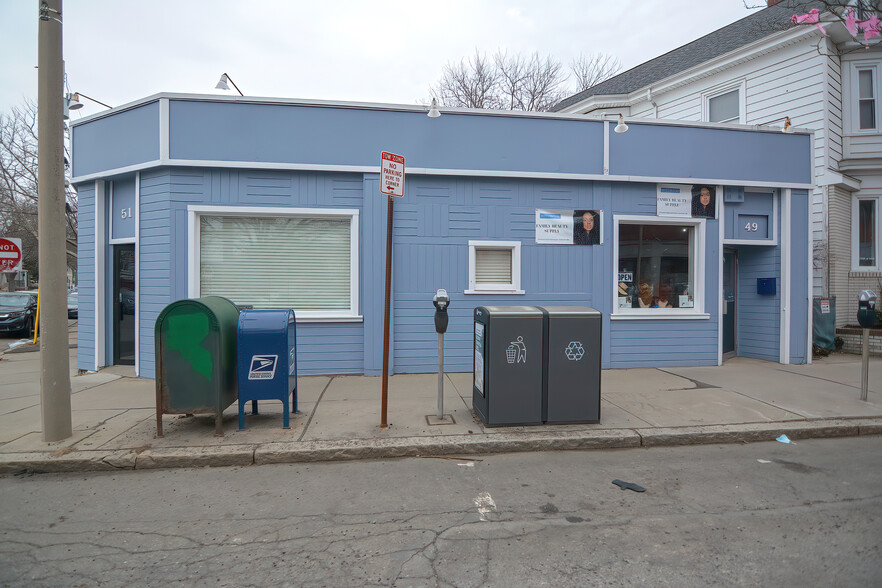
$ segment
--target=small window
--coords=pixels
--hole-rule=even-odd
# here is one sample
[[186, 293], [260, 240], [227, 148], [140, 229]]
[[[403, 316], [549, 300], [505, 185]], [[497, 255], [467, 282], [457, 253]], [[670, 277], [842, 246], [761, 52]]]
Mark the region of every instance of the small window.
[[877, 245], [878, 237], [876, 233], [877, 227], [877, 200], [873, 199], [862, 199], [858, 201], [858, 265], [863, 268], [877, 266]]
[[486, 241], [469, 241], [469, 289], [466, 294], [492, 293], [499, 294], [524, 294], [520, 287], [520, 242]]
[[740, 90], [736, 89], [731, 91], [708, 98], [707, 111], [708, 109], [708, 121], [722, 123], [734, 122], [736, 123], [740, 121]]
[[872, 130], [876, 128], [876, 107], [875, 84], [875, 70], [871, 69], [858, 70], [858, 94], [859, 126], [859, 130]]

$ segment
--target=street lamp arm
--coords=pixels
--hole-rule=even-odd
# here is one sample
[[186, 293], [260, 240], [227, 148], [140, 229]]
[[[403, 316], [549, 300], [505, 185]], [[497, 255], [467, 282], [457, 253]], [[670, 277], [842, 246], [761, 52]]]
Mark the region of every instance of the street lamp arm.
[[88, 96], [82, 93], [77, 92], [77, 93], [73, 94], [76, 99], [81, 98], [85, 98], [107, 108], [113, 108], [113, 107], [95, 99]]

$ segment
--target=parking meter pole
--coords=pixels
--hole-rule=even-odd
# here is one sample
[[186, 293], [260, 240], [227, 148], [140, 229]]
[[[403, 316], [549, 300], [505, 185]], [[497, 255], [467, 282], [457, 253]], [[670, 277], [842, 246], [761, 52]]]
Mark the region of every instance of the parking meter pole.
[[865, 328], [862, 331], [862, 367], [861, 390], [860, 400], [867, 401], [868, 393], [868, 379], [869, 357], [869, 329]]
[[438, 340], [439, 365], [438, 374], [438, 402], [437, 415], [438, 419], [443, 419], [444, 415], [443, 406], [443, 376], [444, 354], [443, 345], [444, 337], [444, 333], [438, 333]]
[[380, 429], [388, 429], [387, 414], [388, 396], [389, 356], [390, 310], [391, 286], [392, 258], [392, 238], [394, 197], [390, 193], [388, 197], [387, 216], [387, 226], [385, 280], [385, 301], [384, 324], [384, 340], [382, 366], [382, 388], [381, 411], [381, 420]]

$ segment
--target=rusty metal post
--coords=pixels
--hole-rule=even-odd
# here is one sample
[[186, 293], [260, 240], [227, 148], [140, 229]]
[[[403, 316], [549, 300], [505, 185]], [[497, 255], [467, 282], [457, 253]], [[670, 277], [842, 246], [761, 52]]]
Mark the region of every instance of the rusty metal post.
[[390, 308], [392, 264], [392, 240], [394, 196], [388, 194], [387, 219], [386, 258], [385, 277], [385, 300], [384, 323], [384, 338], [382, 376], [381, 422], [380, 429], [388, 429], [387, 411], [388, 403], [388, 393], [390, 330]]

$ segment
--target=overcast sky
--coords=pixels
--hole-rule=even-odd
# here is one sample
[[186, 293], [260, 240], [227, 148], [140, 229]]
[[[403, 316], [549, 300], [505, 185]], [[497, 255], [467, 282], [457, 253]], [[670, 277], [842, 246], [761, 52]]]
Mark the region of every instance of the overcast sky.
[[[627, 69], [753, 13], [739, 0], [547, 0], [543, 1], [499, 0], [374, 1], [212, 0], [68, 0], [64, 5], [64, 53], [70, 91], [80, 92], [110, 105], [120, 105], [161, 91], [195, 93], [224, 93], [213, 88], [222, 72], [227, 72], [246, 95], [369, 102], [416, 103], [428, 97], [428, 87], [439, 79], [444, 64], [478, 52], [493, 53], [498, 49], [553, 56], [566, 63], [581, 53], [603, 52], [615, 55]], [[0, 113], [37, 95], [37, 0], [0, 0]], [[102, 110], [86, 100], [75, 117]]]

